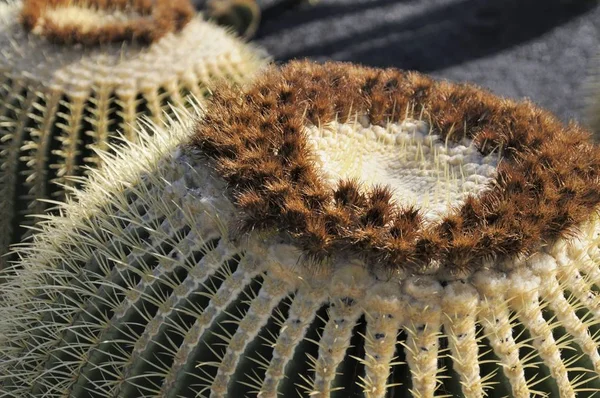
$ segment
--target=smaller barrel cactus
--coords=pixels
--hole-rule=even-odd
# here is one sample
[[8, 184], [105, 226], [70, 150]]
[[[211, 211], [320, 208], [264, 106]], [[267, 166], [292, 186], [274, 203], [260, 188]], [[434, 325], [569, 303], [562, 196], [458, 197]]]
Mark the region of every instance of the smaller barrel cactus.
[[87, 167], [98, 167], [102, 161], [96, 151], [104, 151], [116, 138], [116, 130], [121, 131], [129, 139], [135, 139], [135, 124], [142, 113], [158, 124], [171, 107], [186, 107], [190, 94], [199, 99], [207, 95], [216, 82], [223, 80], [239, 83], [246, 81], [267, 62], [263, 52], [242, 42], [196, 15], [188, 0], [159, 0], [155, 1], [129, 0], [109, 1], [91, 0], [24, 0], [0, 4], [0, 198], [0, 254], [5, 255], [9, 244], [20, 241], [25, 232], [21, 225], [33, 225], [31, 215], [43, 213], [47, 206], [43, 199], [63, 200], [66, 187], [74, 185], [72, 177], [83, 175]]
[[574, 124], [567, 126], [530, 103], [500, 99], [476, 87], [435, 81], [418, 73], [366, 68], [347, 64], [295, 62], [281, 68], [271, 67], [248, 87], [219, 89], [205, 112], [188, 115], [172, 128], [152, 127], [154, 134], [104, 157], [106, 166], [62, 208], [64, 214], [42, 223], [33, 245], [19, 249], [22, 260], [15, 275], [6, 274], [0, 318], [0, 392], [9, 397], [313, 397], [484, 397], [581, 397], [600, 392], [598, 340], [600, 261], [598, 209], [600, 204], [600, 148], [589, 142], [589, 134]]

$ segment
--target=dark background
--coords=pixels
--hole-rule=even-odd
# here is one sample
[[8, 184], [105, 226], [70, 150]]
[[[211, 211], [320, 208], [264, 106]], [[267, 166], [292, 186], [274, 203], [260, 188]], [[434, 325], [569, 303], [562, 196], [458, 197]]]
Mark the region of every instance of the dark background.
[[263, 21], [254, 42], [266, 48], [277, 62], [306, 57], [318, 60], [341, 60], [381, 67], [389, 66], [420, 71], [455, 81], [470, 81], [492, 90], [496, 94], [516, 98], [526, 97], [554, 112], [564, 121], [572, 119], [585, 122], [585, 108], [590, 96], [589, 82], [600, 66], [600, 8], [597, 1], [585, 0], [320, 0], [314, 7], [305, 2], [290, 8], [294, 0], [285, 5], [277, 0], [259, 0], [263, 12]]

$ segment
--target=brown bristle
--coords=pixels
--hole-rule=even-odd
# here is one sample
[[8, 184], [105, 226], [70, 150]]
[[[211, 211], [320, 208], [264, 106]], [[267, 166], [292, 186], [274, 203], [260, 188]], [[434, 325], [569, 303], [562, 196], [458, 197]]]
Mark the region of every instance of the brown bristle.
[[[560, 237], [567, 237], [598, 208], [600, 201], [600, 149], [589, 142], [589, 134], [573, 123], [566, 127], [549, 113], [530, 103], [502, 99], [472, 85], [436, 81], [421, 74], [390, 69], [382, 70], [340, 63], [318, 64], [301, 60], [280, 68], [273, 67], [242, 95], [233, 89], [217, 97], [198, 126], [192, 145], [202, 149], [229, 183], [230, 193], [242, 211], [245, 229], [271, 228], [290, 233], [309, 258], [322, 259], [333, 256], [339, 251], [351, 251], [372, 264], [382, 264], [392, 269], [425, 267], [434, 260], [451, 273], [473, 272], [490, 258], [507, 257], [525, 254]], [[311, 125], [323, 125], [336, 120], [344, 123], [365, 115], [373, 126], [403, 120], [407, 108], [421, 113], [441, 139], [456, 142], [465, 137], [471, 139], [483, 155], [502, 149], [503, 157], [493, 183], [478, 196], [472, 196], [437, 222], [425, 224], [416, 209], [393, 201], [389, 187], [376, 187], [365, 193], [358, 181], [340, 181], [336, 187], [326, 187], [302, 128]], [[247, 140], [243, 149], [236, 143]]]
[[[195, 12], [189, 0], [158, 0], [152, 1], [140, 0], [24, 0], [21, 16], [21, 23], [26, 30], [43, 36], [49, 41], [60, 44], [81, 44], [90, 46], [115, 42], [130, 41], [136, 41], [143, 44], [149, 44], [156, 41], [168, 33], [180, 31], [192, 18]], [[87, 27], [72, 23], [61, 23], [46, 17], [49, 10], [62, 8], [72, 6], [95, 10], [112, 11], [123, 11], [130, 10], [138, 14], [137, 17], [124, 21], [112, 21], [97, 27]]]
[[392, 216], [394, 212], [395, 206], [392, 202], [392, 193], [390, 188], [385, 186], [375, 186], [369, 193], [369, 202], [362, 217], [362, 221], [363, 225], [369, 225], [383, 227], [387, 225], [392, 220]]
[[338, 187], [334, 194], [334, 199], [340, 204], [344, 206], [351, 206], [361, 207], [365, 205], [366, 199], [360, 190], [360, 187], [357, 181], [343, 180], [338, 183]]

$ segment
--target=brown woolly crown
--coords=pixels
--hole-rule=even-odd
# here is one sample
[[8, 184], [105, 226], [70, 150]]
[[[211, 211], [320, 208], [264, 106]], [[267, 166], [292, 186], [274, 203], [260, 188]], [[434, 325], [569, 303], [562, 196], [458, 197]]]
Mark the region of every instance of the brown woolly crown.
[[[192, 144], [213, 160], [217, 170], [229, 184], [229, 193], [244, 214], [242, 224], [245, 230], [271, 228], [288, 233], [309, 258], [320, 260], [338, 254], [352, 252], [364, 258], [368, 264], [383, 264], [389, 268], [423, 272], [465, 273], [480, 268], [485, 261], [527, 254], [570, 233], [596, 210], [600, 202], [600, 149], [589, 142], [589, 134], [573, 122], [566, 127], [552, 115], [530, 103], [502, 99], [471, 85], [437, 81], [415, 72], [376, 69], [339, 63], [293, 62], [282, 68], [272, 68], [242, 95], [234, 89], [220, 90], [198, 128]], [[473, 195], [434, 223], [424, 224], [422, 209], [393, 201], [390, 187], [379, 185], [365, 192], [357, 181], [342, 180], [336, 188], [328, 187], [314, 161], [315, 155], [307, 142], [305, 127], [312, 125], [320, 126], [335, 120], [343, 122], [366, 117], [372, 126], [404, 119], [408, 108], [418, 113], [443, 140], [457, 142], [466, 136], [483, 156], [501, 147], [503, 155], [492, 183], [477, 195]]]
[[[49, 41], [61, 44], [75, 44], [94, 45], [124, 41], [135, 41], [145, 44], [151, 43], [159, 39], [169, 32], [176, 32], [182, 29], [192, 18], [195, 10], [188, 0], [25, 0], [23, 6], [21, 17], [22, 24], [26, 30], [46, 37]], [[91, 25], [85, 18], [75, 18], [71, 21], [51, 17], [51, 13], [73, 7], [101, 14], [106, 13], [120, 13], [120, 15], [104, 16], [105, 21], [100, 21], [97, 17]]]

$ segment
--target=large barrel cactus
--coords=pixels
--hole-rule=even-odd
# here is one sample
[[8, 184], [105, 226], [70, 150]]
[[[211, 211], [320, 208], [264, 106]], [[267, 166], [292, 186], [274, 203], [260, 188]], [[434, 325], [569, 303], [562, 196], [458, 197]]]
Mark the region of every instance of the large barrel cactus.
[[87, 167], [98, 167], [102, 161], [96, 151], [105, 151], [121, 130], [128, 139], [135, 139], [135, 124], [140, 114], [146, 114], [157, 123], [170, 108], [187, 106], [189, 94], [201, 99], [217, 81], [225, 79], [238, 83], [243, 82], [265, 64], [265, 55], [260, 51], [239, 41], [224, 30], [204, 21], [186, 0], [133, 1], [67, 0], [24, 0], [0, 5], [0, 188], [0, 255], [6, 254], [9, 243], [19, 242], [25, 231], [20, 225], [33, 225], [31, 215], [43, 213], [48, 204], [41, 199], [63, 200], [67, 186], [76, 184], [70, 177], [82, 175]]
[[62, 214], [43, 222], [32, 246], [19, 248], [22, 260], [14, 274], [5, 271], [0, 333], [0, 396], [15, 397], [363, 397], [584, 397], [600, 391], [598, 337], [600, 268], [598, 209], [600, 202], [600, 150], [577, 125], [564, 126], [553, 116], [529, 103], [501, 99], [472, 86], [438, 82], [420, 74], [328, 63], [295, 62], [281, 68], [271, 67], [249, 87], [219, 89], [201, 116], [185, 115], [171, 128], [154, 127], [140, 141], [103, 158], [107, 166], [63, 207]]

